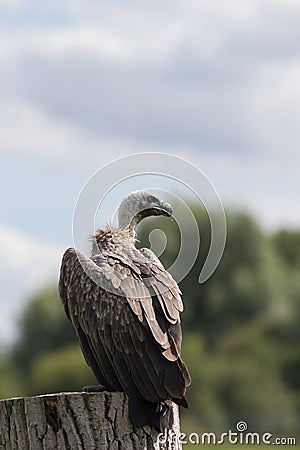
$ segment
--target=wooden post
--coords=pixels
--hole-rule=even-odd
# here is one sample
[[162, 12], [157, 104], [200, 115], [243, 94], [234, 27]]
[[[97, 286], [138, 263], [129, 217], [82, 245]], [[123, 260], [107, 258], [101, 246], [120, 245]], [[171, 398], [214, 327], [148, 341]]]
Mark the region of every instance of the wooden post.
[[14, 398], [0, 401], [0, 450], [111, 450], [178, 450], [182, 448], [179, 442], [179, 418], [177, 405], [173, 405], [175, 422], [171, 435], [173, 437], [159, 436], [158, 432], [149, 426], [133, 429], [128, 417], [128, 400], [124, 393], [91, 393], [71, 392], [20, 398]]

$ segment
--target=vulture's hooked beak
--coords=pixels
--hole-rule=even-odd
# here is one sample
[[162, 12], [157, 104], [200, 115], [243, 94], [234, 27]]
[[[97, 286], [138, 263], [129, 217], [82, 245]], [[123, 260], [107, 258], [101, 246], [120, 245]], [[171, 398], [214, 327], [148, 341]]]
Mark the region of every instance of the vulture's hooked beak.
[[161, 215], [168, 216], [166, 217], [171, 217], [173, 212], [173, 210], [170, 204], [164, 201], [161, 201], [161, 204], [159, 209], [161, 210]]

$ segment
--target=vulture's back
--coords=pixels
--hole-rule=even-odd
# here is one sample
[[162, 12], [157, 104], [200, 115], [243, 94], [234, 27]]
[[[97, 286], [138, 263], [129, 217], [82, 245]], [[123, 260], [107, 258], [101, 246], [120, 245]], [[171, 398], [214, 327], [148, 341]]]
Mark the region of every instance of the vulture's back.
[[179, 289], [175, 281], [152, 252], [147, 249], [137, 250], [131, 235], [127, 232], [108, 228], [105, 232], [100, 230], [96, 237], [97, 250], [90, 259], [71, 247], [63, 256], [59, 285], [60, 294], [67, 315], [75, 327], [85, 359], [92, 369], [99, 383], [109, 389], [123, 391], [128, 395], [131, 406], [131, 418], [134, 424], [138, 426], [150, 423], [161, 429], [161, 421], [156, 419], [165, 412], [158, 404], [170, 400], [187, 407], [185, 397], [186, 388], [190, 383], [190, 376], [180, 357], [181, 343], [181, 331], [179, 314], [183, 308]]

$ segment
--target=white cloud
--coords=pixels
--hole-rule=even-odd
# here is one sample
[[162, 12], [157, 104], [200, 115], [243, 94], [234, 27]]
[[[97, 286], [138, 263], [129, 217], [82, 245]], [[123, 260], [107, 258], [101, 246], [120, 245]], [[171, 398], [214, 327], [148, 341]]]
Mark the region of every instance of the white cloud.
[[20, 101], [12, 98], [3, 102], [0, 107], [0, 133], [1, 137], [0, 146], [0, 151], [2, 154], [24, 154], [37, 156], [46, 155], [51, 159], [59, 157], [66, 153], [71, 153], [73, 148], [78, 146], [78, 137], [72, 127], [57, 120], [42, 109], [30, 102]]
[[1, 270], [0, 274], [1, 292], [1, 313], [0, 342], [10, 342], [16, 335], [16, 315], [21, 311], [25, 304], [25, 302], [33, 291], [40, 288], [49, 283], [56, 282], [63, 248], [50, 243], [46, 243], [33, 238], [21, 232], [4, 225], [0, 223], [0, 262]]
[[[110, 2], [105, 5], [89, 0], [59, 0], [44, 4], [31, 0], [27, 2], [16, 2], [15, 12], [2, 29], [0, 39], [0, 92], [2, 100], [0, 106], [0, 150], [3, 155], [29, 155], [33, 161], [49, 161], [66, 167], [66, 178], [72, 176], [70, 168], [89, 167], [91, 172], [115, 157], [134, 152], [159, 151], [193, 156], [201, 167], [208, 167], [210, 178], [216, 175], [215, 182], [234, 201], [239, 200], [239, 193], [244, 192], [242, 201], [250, 202], [254, 181], [264, 189], [259, 202], [261, 210], [268, 211], [262, 202], [278, 191], [277, 177], [285, 181], [285, 185], [296, 184], [300, 139], [298, 128], [300, 109], [299, 77], [300, 5], [299, 0], [271, 0], [227, 1], [196, 0], [138, 3], [127, 0], [122, 3]], [[58, 195], [53, 185], [53, 196]], [[290, 217], [296, 217], [291, 208]], [[296, 195], [293, 187], [291, 199]]]
[[[298, 97], [299, 85], [295, 70], [298, 63], [298, 45], [300, 34], [297, 19], [300, 15], [300, 5], [294, 2], [275, 1], [270, 11], [267, 0], [242, 2], [231, 0], [223, 8], [222, 3], [209, 1], [167, 2], [163, 5], [139, 6], [134, 2], [128, 1], [116, 8], [115, 4], [100, 6], [93, 2], [54, 2], [49, 9], [74, 20], [64, 26], [29, 27], [5, 28], [0, 38], [1, 83], [3, 97], [15, 107], [16, 119], [24, 117], [24, 128], [32, 122], [36, 124], [34, 142], [29, 142], [28, 149], [39, 145], [44, 136], [57, 136], [55, 148], [46, 145], [43, 156], [57, 153], [68, 146], [74, 146], [75, 152], [83, 154], [80, 147], [72, 142], [87, 142], [89, 147], [104, 140], [135, 141], [141, 148], [150, 144], [172, 146], [176, 144], [198, 148], [207, 148], [212, 152], [238, 153], [242, 151], [267, 152], [280, 151], [281, 143], [272, 134], [281, 123], [281, 141], [294, 143], [298, 135], [294, 118], [300, 113]], [[19, 135], [25, 135], [22, 126]], [[5, 117], [7, 105], [2, 109]]]
[[47, 29], [38, 26], [36, 30], [26, 29], [13, 30], [13, 34], [5, 32], [1, 32], [0, 56], [3, 58], [12, 58], [10, 57], [21, 58], [25, 55], [28, 57], [33, 56], [43, 59], [58, 59], [63, 58], [67, 55], [91, 55], [93, 58], [100, 57], [104, 59], [115, 61], [124, 61], [131, 57], [132, 50], [124, 39], [108, 30], [100, 30], [83, 26], [76, 26], [68, 29], [63, 29], [55, 27]]
[[16, 11], [20, 9], [20, 7], [24, 4], [24, 0], [0, 0], [0, 8], [4, 8], [10, 10]]
[[49, 113], [36, 104], [16, 99], [2, 102], [0, 106], [0, 153], [2, 157], [15, 155], [16, 158], [25, 155], [34, 159], [46, 159], [53, 163], [66, 164], [70, 167], [75, 166], [87, 166], [95, 170], [115, 158], [128, 154], [144, 151], [166, 151], [164, 146], [159, 147], [144, 143], [142, 145], [138, 142], [118, 138], [118, 137], [94, 134], [94, 135], [79, 127], [71, 121], [59, 119], [54, 115]]

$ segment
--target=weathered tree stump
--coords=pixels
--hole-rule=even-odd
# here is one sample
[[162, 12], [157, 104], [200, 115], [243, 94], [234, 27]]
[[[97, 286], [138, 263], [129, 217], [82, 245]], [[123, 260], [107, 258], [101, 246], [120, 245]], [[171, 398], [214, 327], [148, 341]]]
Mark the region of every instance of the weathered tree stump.
[[171, 435], [174, 436], [167, 439], [160, 437], [158, 432], [149, 426], [137, 429], [133, 429], [128, 416], [128, 400], [124, 393], [89, 393], [73, 392], [43, 395], [31, 397], [9, 399], [0, 401], [0, 450], [97, 450], [140, 450], [144, 449], [167, 450], [177, 450], [182, 448], [178, 441], [179, 431], [179, 418], [177, 405], [173, 405], [175, 422]]

